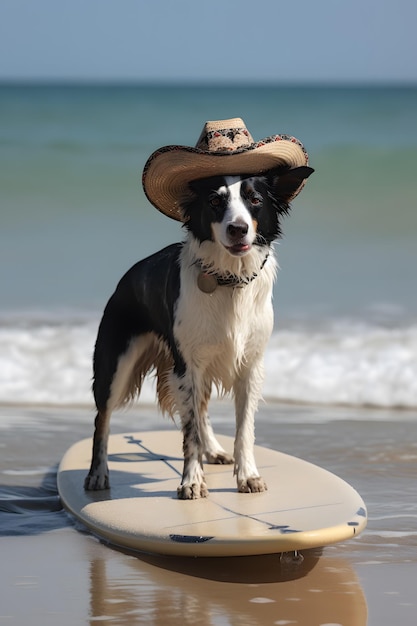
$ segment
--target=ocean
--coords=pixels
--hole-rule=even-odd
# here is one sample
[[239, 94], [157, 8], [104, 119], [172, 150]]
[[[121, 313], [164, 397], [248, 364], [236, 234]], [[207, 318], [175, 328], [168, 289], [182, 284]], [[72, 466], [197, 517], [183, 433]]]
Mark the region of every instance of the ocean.
[[[171, 144], [194, 145], [206, 120], [241, 116], [256, 140], [278, 133], [293, 134], [305, 144], [315, 171], [283, 224], [284, 237], [276, 246], [280, 269], [274, 294], [275, 330], [266, 355], [265, 401], [272, 402], [410, 409], [417, 407], [417, 88], [275, 87], [250, 85], [244, 86], [0, 85], [0, 405], [91, 406], [91, 360], [97, 327], [104, 306], [120, 277], [133, 263], [169, 243], [183, 239], [180, 224], [160, 214], [147, 202], [141, 187], [141, 173], [148, 156], [160, 146]], [[154, 392], [150, 381], [143, 390], [142, 403], [154, 403]]]
[[[0, 86], [0, 355], [0, 593], [1, 615], [16, 624], [90, 624], [100, 621], [131, 624], [305, 624], [342, 624], [352, 626], [416, 625], [415, 583], [417, 568], [416, 502], [417, 342], [417, 88], [232, 87], [218, 86], [4, 86]], [[83, 530], [62, 508], [56, 484], [57, 465], [70, 444], [92, 435], [94, 411], [91, 393], [92, 353], [100, 315], [119, 278], [133, 263], [165, 245], [183, 239], [181, 226], [150, 207], [141, 189], [141, 170], [152, 151], [166, 144], [194, 145], [206, 120], [242, 116], [256, 140], [278, 132], [292, 134], [304, 142], [315, 171], [283, 224], [284, 236], [276, 247], [280, 268], [274, 294], [275, 329], [267, 350], [264, 396], [256, 422], [256, 443], [308, 460], [337, 474], [358, 490], [368, 508], [368, 528], [357, 539], [326, 548], [321, 555], [304, 553], [304, 565], [295, 570], [282, 567], [279, 554], [245, 559], [175, 559], [114, 551]], [[151, 380], [135, 408], [112, 418], [112, 432], [136, 433], [143, 430], [176, 428], [156, 410]], [[213, 400], [212, 422], [217, 433], [234, 435], [231, 403]], [[274, 490], [287, 478], [278, 475]]]

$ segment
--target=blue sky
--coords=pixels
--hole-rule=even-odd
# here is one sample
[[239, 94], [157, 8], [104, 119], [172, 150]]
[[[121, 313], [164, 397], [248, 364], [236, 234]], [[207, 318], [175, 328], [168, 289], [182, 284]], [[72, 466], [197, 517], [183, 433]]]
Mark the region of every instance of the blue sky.
[[206, 0], [0, 0], [0, 80], [18, 79], [45, 80], [223, 81], [314, 82], [417, 82], [417, 0]]

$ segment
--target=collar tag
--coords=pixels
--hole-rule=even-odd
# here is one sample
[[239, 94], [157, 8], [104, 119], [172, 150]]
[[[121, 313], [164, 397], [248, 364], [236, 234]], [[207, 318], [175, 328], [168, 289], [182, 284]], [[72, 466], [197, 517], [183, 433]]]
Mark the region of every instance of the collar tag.
[[205, 293], [210, 294], [214, 292], [217, 288], [218, 282], [215, 276], [202, 271], [200, 271], [197, 278], [197, 285], [200, 290]]

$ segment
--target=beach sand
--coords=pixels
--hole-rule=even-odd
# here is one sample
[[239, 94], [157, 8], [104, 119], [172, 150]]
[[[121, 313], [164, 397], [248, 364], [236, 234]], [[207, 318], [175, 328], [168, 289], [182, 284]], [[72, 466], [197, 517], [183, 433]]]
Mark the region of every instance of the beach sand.
[[[414, 625], [417, 620], [417, 535], [416, 434], [417, 412], [274, 405], [261, 406], [257, 421], [257, 443], [309, 460], [339, 475], [358, 490], [368, 507], [368, 527], [359, 538], [318, 551], [305, 553], [302, 566], [281, 561], [279, 555], [230, 559], [182, 559], [127, 553], [105, 545], [73, 521], [61, 508], [56, 488], [56, 468], [66, 449], [76, 441], [92, 434], [93, 409], [6, 407], [0, 408], [0, 624], [67, 625], [100, 623], [173, 625], [198, 624], [205, 626], [262, 624], [315, 626]], [[173, 428], [153, 407], [141, 407], [113, 416], [112, 432]], [[213, 402], [212, 419], [216, 432], [233, 435], [232, 407], [230, 403]]]

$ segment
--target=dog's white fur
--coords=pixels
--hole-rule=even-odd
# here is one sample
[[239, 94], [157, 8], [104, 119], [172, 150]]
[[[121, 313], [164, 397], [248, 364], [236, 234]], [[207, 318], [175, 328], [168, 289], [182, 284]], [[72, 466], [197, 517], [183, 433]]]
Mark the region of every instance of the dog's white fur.
[[[178, 303], [176, 324], [174, 330], [186, 362], [192, 364], [188, 374], [190, 378], [188, 385], [193, 388], [197, 397], [193, 398], [195, 415], [199, 415], [198, 424], [206, 455], [215, 455], [220, 446], [214, 438], [205, 416], [200, 414], [199, 406], [206, 408], [205, 398], [197, 395], [204, 389], [205, 381], [210, 379], [221, 391], [234, 391], [236, 416], [236, 432], [234, 456], [238, 487], [239, 491], [249, 491], [248, 480], [259, 476], [253, 454], [254, 415], [256, 411], [263, 381], [263, 355], [273, 327], [273, 314], [271, 298], [276, 267], [275, 258], [270, 254], [258, 278], [242, 288], [230, 289], [217, 289], [210, 297], [209, 307], [206, 295], [199, 290], [196, 283], [196, 270], [192, 265], [195, 254], [192, 241], [184, 247], [181, 277], [181, 295]], [[233, 274], [238, 264], [250, 274], [254, 266], [259, 270], [266, 254], [252, 249], [251, 258], [243, 257], [230, 263], [230, 270]], [[199, 461], [196, 456], [182, 482], [182, 488], [201, 482]], [[175, 403], [181, 416], [188, 409], [180, 393]]]

